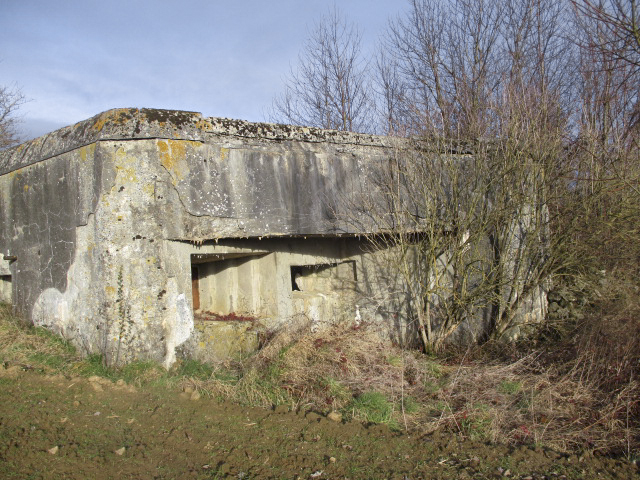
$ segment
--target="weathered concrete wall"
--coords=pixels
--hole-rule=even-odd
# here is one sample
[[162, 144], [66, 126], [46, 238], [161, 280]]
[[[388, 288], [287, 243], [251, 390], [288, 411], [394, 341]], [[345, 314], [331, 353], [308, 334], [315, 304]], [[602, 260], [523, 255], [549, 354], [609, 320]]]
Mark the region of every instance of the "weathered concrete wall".
[[[89, 352], [104, 352], [115, 363], [143, 357], [173, 363], [176, 348], [194, 335], [195, 330], [191, 276], [191, 255], [210, 246], [195, 247], [208, 239], [319, 235], [354, 234], [337, 200], [346, 193], [366, 189], [367, 167], [383, 160], [387, 152], [382, 138], [300, 128], [203, 118], [195, 113], [116, 109], [0, 154], [0, 247], [7, 258], [16, 258], [8, 267], [14, 305], [36, 324], [48, 326]], [[277, 291], [290, 291], [290, 261], [304, 265], [333, 264], [339, 255], [310, 239], [297, 249], [310, 249], [310, 254], [283, 246], [275, 255], [260, 261], [288, 271], [277, 277]], [[282, 299], [264, 300], [270, 296], [268, 289], [259, 293], [275, 318], [284, 318], [305, 302], [305, 293], [283, 307]], [[328, 300], [321, 308], [330, 309]]]
[[93, 118], [0, 153], [0, 298], [9, 299], [29, 320], [56, 331], [88, 353], [102, 352], [112, 364], [151, 358], [171, 366], [179, 352], [208, 361], [255, 349], [264, 333], [300, 318], [316, 329], [342, 320], [380, 322], [382, 333], [401, 343], [417, 338], [405, 314], [409, 304], [402, 282], [385, 268], [386, 253], [358, 235], [376, 233], [365, 212], [354, 208], [350, 200], [371, 193], [373, 173], [394, 154], [390, 139], [368, 135], [208, 118], [196, 113], [152, 110], [125, 109], [108, 111]]

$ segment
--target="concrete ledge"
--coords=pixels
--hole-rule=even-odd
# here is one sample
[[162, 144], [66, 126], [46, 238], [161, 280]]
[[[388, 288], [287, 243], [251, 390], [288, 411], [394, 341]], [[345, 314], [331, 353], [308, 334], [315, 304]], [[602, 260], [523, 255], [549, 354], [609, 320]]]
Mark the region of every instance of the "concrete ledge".
[[150, 139], [154, 138], [199, 141], [203, 143], [215, 137], [234, 137], [278, 141], [297, 141], [380, 147], [389, 146], [392, 140], [387, 137], [331, 130], [266, 123], [256, 123], [245, 121], [211, 117], [207, 118], [196, 112], [154, 109], [121, 108], [106, 111], [91, 118], [63, 128], [0, 153], [0, 175], [4, 174], [99, 141], [116, 140]]

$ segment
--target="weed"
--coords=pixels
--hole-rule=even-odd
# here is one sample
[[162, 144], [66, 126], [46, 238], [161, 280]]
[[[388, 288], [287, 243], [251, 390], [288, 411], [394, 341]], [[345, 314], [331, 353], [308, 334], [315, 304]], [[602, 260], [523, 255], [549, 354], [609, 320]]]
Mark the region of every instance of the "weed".
[[499, 392], [505, 394], [510, 395], [514, 395], [521, 391], [522, 386], [519, 381], [511, 381], [503, 380], [498, 386], [497, 388]]
[[107, 378], [112, 380], [115, 379], [115, 370], [107, 366], [102, 354], [94, 354], [88, 356], [78, 367], [77, 369], [80, 374], [87, 377], [96, 376]]
[[433, 380], [428, 379], [424, 381], [423, 387], [426, 393], [430, 394], [434, 394], [440, 390], [441, 389], [441, 385]]
[[424, 361], [424, 367], [431, 377], [438, 379], [444, 376], [443, 366], [432, 358], [428, 357]]
[[382, 393], [373, 391], [363, 393], [352, 401], [350, 405], [354, 418], [360, 418], [372, 423], [389, 423], [393, 412], [393, 406]]
[[118, 379], [122, 379], [130, 384], [145, 384], [149, 382], [168, 378], [168, 373], [163, 367], [156, 363], [151, 361], [134, 361], [116, 369], [115, 371], [115, 375]]
[[404, 413], [408, 414], [412, 414], [419, 410], [420, 406], [419, 404], [413, 397], [409, 396], [404, 396], [401, 403], [403, 408], [404, 408]]
[[331, 400], [332, 404], [336, 403], [340, 404], [352, 398], [352, 395], [348, 388], [344, 386], [341, 382], [331, 377], [326, 377], [321, 380], [321, 385], [326, 389], [327, 393]]
[[387, 360], [389, 364], [390, 365], [396, 367], [401, 367], [403, 364], [402, 357], [399, 355], [393, 355], [393, 354], [388, 356]]
[[487, 412], [482, 409], [478, 409], [467, 412], [465, 411], [458, 421], [461, 433], [470, 439], [476, 441], [485, 441], [490, 439], [491, 419]]
[[185, 359], [180, 362], [174, 370], [176, 375], [181, 376], [189, 377], [200, 380], [207, 380], [213, 375], [214, 369], [211, 365], [192, 359]]

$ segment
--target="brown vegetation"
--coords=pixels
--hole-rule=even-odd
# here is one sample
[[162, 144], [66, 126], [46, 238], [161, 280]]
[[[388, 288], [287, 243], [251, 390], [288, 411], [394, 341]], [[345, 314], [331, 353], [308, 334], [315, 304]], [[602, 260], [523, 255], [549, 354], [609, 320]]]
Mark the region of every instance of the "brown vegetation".
[[[371, 412], [359, 405], [357, 399], [372, 392], [381, 394], [390, 412], [384, 421], [397, 428], [424, 433], [447, 432], [468, 439], [515, 445], [538, 445], [565, 452], [625, 455], [632, 459], [640, 450], [640, 345], [637, 337], [627, 333], [640, 327], [637, 305], [613, 299], [617, 306], [607, 313], [595, 308], [581, 319], [546, 325], [528, 345], [507, 345], [496, 343], [450, 353], [445, 357], [428, 357], [411, 350], [389, 347], [370, 326], [342, 327], [330, 332], [311, 334], [305, 328], [280, 333], [273, 337], [259, 354], [242, 362], [218, 366], [217, 374], [208, 380], [191, 379], [186, 382], [207, 392], [255, 405], [289, 404], [294, 410], [340, 411], [346, 416], [367, 420]], [[235, 370], [234, 381], [229, 381], [229, 372]]]

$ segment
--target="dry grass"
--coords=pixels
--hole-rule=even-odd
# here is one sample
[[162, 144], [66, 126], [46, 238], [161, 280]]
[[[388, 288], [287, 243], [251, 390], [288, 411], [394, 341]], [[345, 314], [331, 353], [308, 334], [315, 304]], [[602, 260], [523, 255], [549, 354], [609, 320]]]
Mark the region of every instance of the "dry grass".
[[[569, 452], [581, 451], [620, 454], [636, 458], [640, 453], [640, 338], [640, 307], [634, 290], [618, 291], [617, 295], [602, 300], [579, 322], [563, 325], [563, 333], [550, 341], [548, 335], [535, 346], [486, 346], [440, 358], [428, 357], [417, 352], [391, 346], [369, 326], [335, 326], [325, 331], [311, 334], [308, 322], [301, 322], [274, 335], [257, 354], [245, 360], [211, 367], [192, 363], [177, 373], [180, 381], [213, 396], [220, 396], [247, 404], [269, 407], [284, 404], [296, 409], [324, 411], [341, 410], [347, 417], [370, 418], [359, 399], [384, 397], [392, 410], [388, 421], [392, 426], [425, 433], [440, 431], [478, 440], [512, 444], [535, 444]], [[80, 359], [71, 346], [44, 330], [26, 326], [10, 312], [10, 307], [0, 304], [0, 361], [6, 365], [19, 365], [48, 372], [78, 372], [88, 362]], [[143, 372], [151, 368], [144, 364]]]
[[26, 325], [19, 317], [13, 315], [11, 306], [0, 302], [0, 353], [0, 362], [5, 365], [18, 365], [24, 368], [37, 368], [46, 372], [55, 372], [68, 367], [78, 360], [75, 350], [71, 345], [44, 329]]
[[567, 452], [581, 451], [635, 455], [640, 451], [639, 386], [637, 377], [640, 361], [640, 347], [637, 336], [640, 316], [613, 314], [607, 317], [590, 316], [579, 324], [573, 332], [551, 345], [547, 342], [536, 350], [510, 349], [517, 356], [488, 354], [486, 348], [466, 351], [447, 359], [427, 357], [416, 352], [391, 346], [365, 325], [358, 328], [337, 325], [330, 330], [313, 334], [304, 324], [275, 335], [258, 354], [242, 363], [218, 367], [220, 372], [233, 370], [239, 379], [231, 382], [217, 378], [200, 383], [199, 387], [211, 393], [255, 405], [289, 404], [293, 409], [340, 410], [348, 416], [354, 413], [354, 399], [366, 392], [382, 393], [392, 406], [391, 425], [425, 433], [444, 431], [472, 439], [511, 444], [536, 444]]

